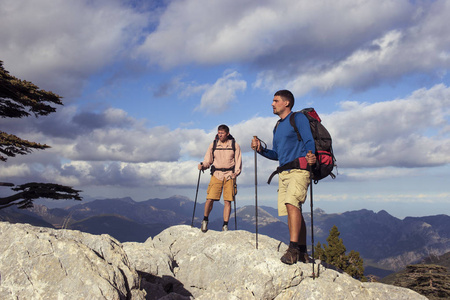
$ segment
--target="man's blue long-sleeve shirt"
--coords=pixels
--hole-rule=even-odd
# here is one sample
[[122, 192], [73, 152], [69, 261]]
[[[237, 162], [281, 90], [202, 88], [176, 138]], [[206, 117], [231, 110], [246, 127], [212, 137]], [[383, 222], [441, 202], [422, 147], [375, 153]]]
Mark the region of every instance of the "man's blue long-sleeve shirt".
[[276, 129], [273, 136], [273, 150], [269, 149], [262, 149], [260, 153], [263, 156], [269, 159], [279, 161], [279, 166], [282, 166], [300, 157], [305, 157], [310, 149], [314, 154], [315, 150], [315, 145], [307, 117], [302, 113], [295, 113], [295, 122], [302, 138], [302, 140], [298, 141], [297, 135], [293, 127], [289, 121], [292, 111], [287, 117], [281, 120]]

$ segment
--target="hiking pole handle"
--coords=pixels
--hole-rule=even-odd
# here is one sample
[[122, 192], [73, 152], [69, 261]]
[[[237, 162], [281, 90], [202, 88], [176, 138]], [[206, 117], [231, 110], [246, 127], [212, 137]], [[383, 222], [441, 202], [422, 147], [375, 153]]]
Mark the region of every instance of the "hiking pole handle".
[[[312, 154], [312, 150], [310, 150], [309, 149], [308, 154]], [[308, 161], [308, 165], [311, 166], [313, 165], [313, 163], [309, 163]]]

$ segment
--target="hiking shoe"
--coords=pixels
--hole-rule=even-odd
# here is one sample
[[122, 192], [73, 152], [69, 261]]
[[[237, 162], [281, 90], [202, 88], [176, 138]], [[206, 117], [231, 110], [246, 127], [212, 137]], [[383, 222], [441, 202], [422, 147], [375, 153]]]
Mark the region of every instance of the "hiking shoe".
[[300, 252], [299, 254], [299, 258], [298, 260], [304, 263], [311, 263], [313, 258], [309, 257], [308, 253], [305, 252], [305, 253]]
[[223, 225], [222, 230], [223, 231], [228, 231], [228, 225]]
[[288, 248], [285, 254], [281, 257], [281, 261], [286, 264], [291, 265], [295, 263], [299, 260], [300, 252], [298, 249], [292, 248]]
[[206, 232], [208, 230], [207, 225], [208, 225], [208, 221], [204, 220], [203, 219], [201, 226], [201, 230], [202, 232]]

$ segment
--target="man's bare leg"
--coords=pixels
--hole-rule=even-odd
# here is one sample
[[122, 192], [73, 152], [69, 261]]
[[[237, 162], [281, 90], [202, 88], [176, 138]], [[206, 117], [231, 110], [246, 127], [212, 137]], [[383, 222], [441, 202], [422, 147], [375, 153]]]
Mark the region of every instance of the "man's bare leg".
[[223, 218], [224, 222], [228, 222], [230, 217], [231, 209], [231, 201], [224, 201], [224, 205]]
[[299, 239], [303, 239], [302, 228], [304, 223], [300, 209], [290, 204], [286, 204], [286, 207], [288, 215], [288, 224], [290, 236], [290, 242], [289, 247], [285, 254], [281, 258], [281, 262], [288, 264], [294, 264], [300, 259]]
[[[290, 236], [290, 241], [298, 243], [301, 232], [302, 222], [302, 215], [299, 209], [296, 207], [290, 204], [286, 204], [287, 211], [288, 215], [288, 224]], [[305, 232], [305, 243], [306, 241], [306, 230]]]
[[204, 215], [205, 217], [209, 217], [209, 215], [213, 207], [214, 201], [209, 199], [207, 199], [205, 204], [204, 211]]
[[204, 211], [204, 218], [202, 222], [201, 229], [202, 232], [206, 232], [208, 229], [207, 230], [208, 220], [209, 222], [208, 218], [211, 211], [212, 210], [214, 201], [210, 199], [207, 199], [205, 204]]

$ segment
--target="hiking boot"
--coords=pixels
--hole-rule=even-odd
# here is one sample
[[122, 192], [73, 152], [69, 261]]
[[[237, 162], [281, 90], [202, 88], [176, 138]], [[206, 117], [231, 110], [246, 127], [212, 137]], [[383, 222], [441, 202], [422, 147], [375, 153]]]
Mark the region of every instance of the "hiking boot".
[[222, 230], [223, 231], [228, 231], [228, 225], [223, 225]]
[[305, 251], [305, 253], [301, 252], [299, 254], [299, 261], [303, 262], [304, 263], [310, 263], [312, 262], [312, 258], [310, 257], [309, 256]]
[[204, 220], [203, 219], [201, 226], [201, 230], [202, 232], [206, 232], [208, 230], [207, 225], [208, 225], [208, 221]]
[[291, 265], [295, 263], [299, 260], [300, 252], [298, 249], [292, 248], [288, 248], [285, 254], [281, 257], [281, 261], [286, 264]]

